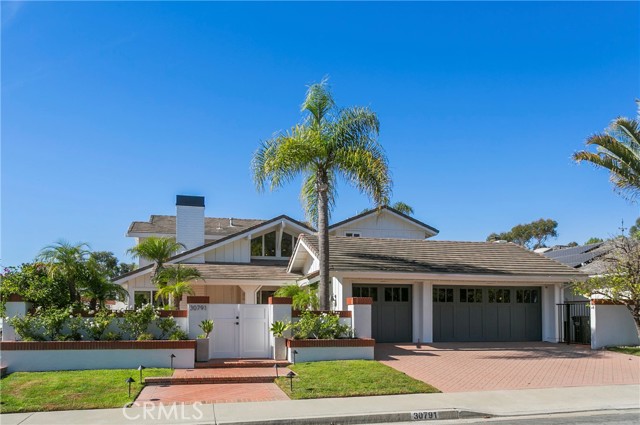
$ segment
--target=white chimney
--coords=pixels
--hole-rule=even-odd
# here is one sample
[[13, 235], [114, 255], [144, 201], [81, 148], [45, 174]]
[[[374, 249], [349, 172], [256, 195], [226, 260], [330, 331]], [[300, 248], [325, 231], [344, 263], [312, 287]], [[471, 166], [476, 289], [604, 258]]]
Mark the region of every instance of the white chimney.
[[[176, 241], [182, 244], [189, 250], [204, 245], [205, 239], [204, 214], [204, 197], [198, 196], [193, 196], [177, 195], [176, 200]], [[187, 260], [189, 263], [205, 263], [204, 255], [193, 257]]]

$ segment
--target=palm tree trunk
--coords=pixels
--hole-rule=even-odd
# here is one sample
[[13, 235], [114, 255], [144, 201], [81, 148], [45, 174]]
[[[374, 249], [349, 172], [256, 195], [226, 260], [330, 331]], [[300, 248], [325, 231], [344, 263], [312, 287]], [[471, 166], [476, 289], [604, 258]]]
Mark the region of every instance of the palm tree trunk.
[[319, 287], [318, 285], [320, 308], [322, 310], [332, 310], [331, 301], [331, 292], [329, 270], [329, 244], [328, 221], [328, 185], [326, 173], [318, 172], [318, 245], [320, 258], [319, 259], [320, 264], [319, 273]]

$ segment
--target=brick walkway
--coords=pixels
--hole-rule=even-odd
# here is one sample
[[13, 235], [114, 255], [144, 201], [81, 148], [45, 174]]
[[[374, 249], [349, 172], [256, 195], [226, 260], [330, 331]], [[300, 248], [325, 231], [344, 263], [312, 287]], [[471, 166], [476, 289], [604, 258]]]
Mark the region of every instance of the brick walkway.
[[438, 343], [423, 345], [419, 348], [413, 345], [377, 344], [375, 350], [376, 359], [387, 365], [436, 387], [444, 392], [454, 392], [583, 386], [626, 384], [640, 384], [640, 357], [599, 350], [593, 350], [584, 346], [533, 342], [531, 343]]
[[217, 403], [263, 401], [289, 400], [285, 393], [274, 383], [251, 383], [249, 384], [208, 384], [186, 385], [154, 386], [146, 386], [142, 391], [136, 400], [135, 404], [140, 406], [146, 403], [151, 402], [155, 404], [162, 402], [163, 404], [178, 403], [193, 403], [199, 401], [205, 403]]

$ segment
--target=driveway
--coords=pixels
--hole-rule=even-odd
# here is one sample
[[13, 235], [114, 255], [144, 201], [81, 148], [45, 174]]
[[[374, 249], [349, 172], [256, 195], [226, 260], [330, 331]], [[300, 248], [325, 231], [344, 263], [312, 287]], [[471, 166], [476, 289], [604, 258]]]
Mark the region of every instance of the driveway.
[[458, 392], [584, 386], [628, 384], [640, 384], [640, 357], [602, 350], [592, 350], [586, 346], [547, 343], [541, 342], [529, 342], [525, 343], [444, 343], [422, 344], [419, 348], [414, 344], [376, 344], [375, 356], [380, 362], [434, 386], [444, 392]]

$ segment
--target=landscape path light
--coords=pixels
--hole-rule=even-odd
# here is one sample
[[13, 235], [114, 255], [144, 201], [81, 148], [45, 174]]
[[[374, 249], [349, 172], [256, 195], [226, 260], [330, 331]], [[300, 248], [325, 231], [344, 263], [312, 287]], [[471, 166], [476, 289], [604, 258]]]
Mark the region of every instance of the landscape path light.
[[285, 376], [290, 380], [290, 391], [293, 392], [293, 387], [292, 385], [293, 379], [296, 375], [297, 376], [295, 372], [291, 371]]
[[176, 356], [172, 353], [170, 356], [170, 367], [173, 371], [173, 363], [174, 359]]
[[138, 369], [140, 377], [140, 384], [144, 383], [143, 382], [143, 378], [142, 371], [147, 368], [146, 367], [142, 365], [139, 365], [137, 369]]
[[128, 383], [128, 395], [130, 399], [131, 397], [131, 384], [136, 382], [135, 381], [132, 377], [130, 377], [124, 382]]

